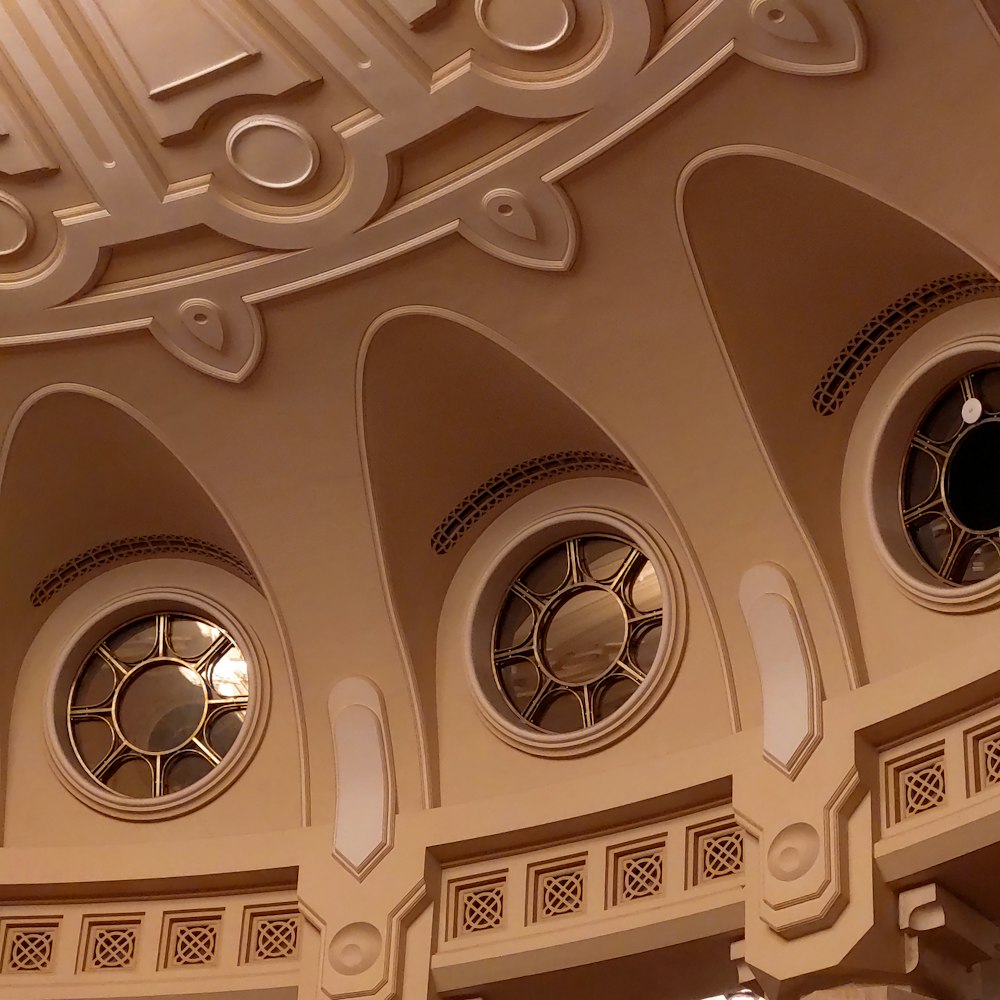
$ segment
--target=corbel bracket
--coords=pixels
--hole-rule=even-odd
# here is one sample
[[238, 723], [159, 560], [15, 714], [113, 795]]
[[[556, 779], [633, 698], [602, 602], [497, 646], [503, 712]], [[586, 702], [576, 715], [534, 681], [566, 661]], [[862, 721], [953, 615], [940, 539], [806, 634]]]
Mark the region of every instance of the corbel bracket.
[[934, 995], [951, 1000], [986, 1000], [985, 980], [993, 980], [997, 966], [993, 964], [1000, 955], [1000, 928], [935, 882], [901, 892], [898, 898], [899, 926], [904, 936], [905, 971], [927, 986]]

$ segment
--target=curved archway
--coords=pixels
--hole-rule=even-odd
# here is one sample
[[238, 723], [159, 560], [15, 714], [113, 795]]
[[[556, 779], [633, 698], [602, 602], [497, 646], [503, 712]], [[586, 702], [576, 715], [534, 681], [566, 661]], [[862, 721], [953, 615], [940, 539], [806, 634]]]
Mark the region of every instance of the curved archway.
[[[413, 307], [390, 311], [371, 326], [360, 351], [357, 381], [358, 425], [370, 506], [388, 604], [410, 674], [415, 713], [422, 717], [428, 799], [437, 800], [437, 696], [435, 674], [437, 627], [444, 598], [465, 552], [508, 504], [555, 480], [595, 475], [628, 480], [651, 490], [680, 548], [705, 612], [716, 655], [722, 655], [727, 713], [734, 729], [739, 726], [732, 684], [714, 611], [683, 531], [660, 492], [633, 464], [608, 431], [494, 332], [468, 317], [432, 307]], [[452, 519], [462, 524], [447, 544], [438, 544]]]
[[[0, 557], [5, 565], [0, 616], [6, 638], [0, 692], [2, 736], [6, 744], [14, 706], [38, 719], [31, 703], [41, 679], [21, 676], [21, 663], [36, 634], [75, 593], [108, 570], [161, 556], [203, 563], [235, 579], [257, 609], [258, 627], [264, 630], [272, 666], [290, 688], [280, 713], [289, 715], [287, 755], [302, 758], [300, 715], [276, 615], [262, 591], [251, 558], [230, 522], [202, 484], [167, 445], [145, 417], [115, 397], [85, 385], [59, 384], [45, 387], [24, 400], [11, 420], [0, 454]], [[292, 782], [293, 818], [302, 812], [301, 781]], [[22, 682], [32, 689], [32, 697], [22, 702]], [[29, 829], [21, 822], [19, 837]]]
[[[931, 311], [877, 346], [852, 380], [849, 393], [827, 412], [813, 404], [826, 375], [840, 366], [855, 366], [854, 347], [864, 339], [865, 326], [916, 291], [959, 275], [978, 274], [991, 283], [979, 262], [933, 229], [823, 167], [781, 150], [752, 147], [733, 147], [707, 152], [688, 165], [677, 190], [677, 209], [688, 252], [727, 363], [762, 450], [787, 503], [811, 545], [834, 607], [853, 609], [853, 599], [841, 532], [838, 483], [852, 423], [869, 384], [896, 347]], [[837, 616], [845, 633], [845, 652], [855, 686], [867, 677], [853, 612]]]

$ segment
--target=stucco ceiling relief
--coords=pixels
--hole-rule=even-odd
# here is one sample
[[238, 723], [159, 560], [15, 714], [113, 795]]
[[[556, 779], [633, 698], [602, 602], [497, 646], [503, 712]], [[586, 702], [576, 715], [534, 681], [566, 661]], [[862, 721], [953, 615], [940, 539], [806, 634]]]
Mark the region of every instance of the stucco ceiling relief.
[[333, 854], [360, 881], [391, 847], [396, 803], [395, 786], [384, 704], [379, 689], [368, 678], [350, 677], [338, 682], [331, 691], [328, 701], [336, 770], [336, 813], [333, 838]]
[[483, 31], [491, 38], [509, 49], [528, 52], [548, 50], [555, 47], [565, 40], [574, 29], [576, 17], [576, 7], [572, 0], [476, 0], [476, 19]]
[[793, 778], [822, 738], [821, 701], [821, 679], [807, 622], [793, 582], [785, 571], [775, 564], [760, 564], [744, 573], [740, 587], [740, 602], [750, 635], [759, 672], [763, 698], [763, 755], [780, 770]]
[[34, 220], [25, 206], [17, 199], [11, 195], [0, 192], [0, 257], [9, 256], [17, 253], [29, 243], [34, 233]]
[[[794, 940], [819, 929], [832, 927], [847, 906], [867, 907], [866, 889], [871, 880], [870, 853], [865, 854], [864, 838], [869, 835], [863, 806], [867, 790], [855, 765], [842, 771], [843, 747], [831, 750], [824, 745], [801, 772], [805, 779], [791, 784], [770, 767], [768, 775], [761, 769], [755, 796], [742, 801], [742, 794], [734, 793], [734, 809], [747, 837], [758, 845], [760, 853], [760, 895], [755, 904], [760, 923], [787, 940]], [[766, 785], [782, 804], [781, 808], [770, 810], [766, 822], [758, 822], [760, 788]], [[845, 935], [845, 942], [852, 932], [841, 923], [837, 932]]]
[[[859, 18], [845, 0], [703, 0], [667, 27], [647, 0], [480, 0], [464, 21], [454, 5], [396, 3], [404, 24], [389, 24], [370, 3], [349, 7], [326, 0], [273, 0], [257, 8], [241, 1], [172, 0], [155, 19], [110, 0], [63, 0], [49, 5], [11, 3], [0, 12], [0, 168], [12, 179], [0, 205], [0, 287], [4, 292], [7, 342], [74, 339], [102, 330], [149, 328], [179, 358], [231, 382], [247, 377], [260, 354], [259, 321], [244, 306], [362, 269], [454, 233], [510, 263], [557, 272], [572, 266], [578, 241], [576, 216], [558, 180], [661, 112], [733, 54], [783, 72], [811, 75], [853, 72], [863, 66], [865, 45]], [[119, 284], [102, 278], [115, 249], [199, 225], [243, 244], [244, 253]], [[473, 112], [524, 121], [524, 132], [492, 151], [470, 150], [462, 167], [439, 166], [440, 176], [406, 192], [400, 186], [400, 163], [409, 150]], [[221, 312], [218, 321], [195, 330], [184, 317], [192, 286]], [[30, 186], [15, 180], [27, 170], [36, 177]]]
[[[264, 333], [260, 315], [257, 309], [239, 299], [214, 300], [201, 297], [186, 299], [174, 308], [168, 296], [162, 308], [153, 310], [154, 314], [146, 324], [157, 341], [179, 360], [204, 373], [229, 382], [241, 382], [256, 366], [264, 349]], [[136, 322], [133, 329], [144, 325]]]

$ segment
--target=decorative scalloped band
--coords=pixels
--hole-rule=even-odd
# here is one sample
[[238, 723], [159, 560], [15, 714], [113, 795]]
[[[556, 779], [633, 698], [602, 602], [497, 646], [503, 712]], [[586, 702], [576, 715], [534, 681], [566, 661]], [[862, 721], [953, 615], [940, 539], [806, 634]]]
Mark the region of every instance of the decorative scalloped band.
[[842, 404], [858, 379], [884, 349], [902, 334], [945, 308], [976, 299], [1000, 295], [1000, 282], [986, 272], [966, 272], [936, 279], [921, 286], [890, 304], [869, 320], [848, 343], [828, 369], [814, 390], [812, 404], [817, 413], [824, 416], [832, 415]]
[[544, 455], [512, 466], [481, 484], [452, 509], [436, 528], [431, 539], [431, 546], [438, 555], [445, 555], [465, 533], [491, 509], [517, 493], [546, 480], [583, 472], [624, 475], [636, 479], [640, 478], [638, 472], [626, 459], [606, 453], [583, 451], [562, 451]]
[[234, 570], [255, 586], [258, 582], [251, 568], [241, 559], [220, 546], [187, 536], [166, 534], [127, 537], [107, 542], [78, 554], [62, 564], [42, 579], [31, 592], [30, 600], [33, 607], [41, 607], [71, 583], [111, 564], [132, 558], [171, 555], [191, 555], [208, 559]]

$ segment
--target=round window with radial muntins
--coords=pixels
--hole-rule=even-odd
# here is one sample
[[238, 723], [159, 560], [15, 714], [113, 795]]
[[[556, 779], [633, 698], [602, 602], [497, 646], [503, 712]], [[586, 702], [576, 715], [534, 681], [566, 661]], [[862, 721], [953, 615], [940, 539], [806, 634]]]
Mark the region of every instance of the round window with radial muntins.
[[1000, 365], [972, 371], [949, 386], [924, 414], [912, 436], [903, 463], [899, 493], [902, 521], [909, 543], [925, 566], [944, 582], [954, 585], [970, 585], [1000, 574]]
[[509, 586], [494, 627], [492, 649], [494, 677], [505, 702], [517, 717], [533, 729], [552, 734], [567, 734], [591, 728], [611, 716], [631, 699], [655, 664], [664, 623], [663, 590], [652, 563], [632, 542], [616, 536], [594, 534], [575, 537], [553, 546], [534, 559]]
[[67, 712], [69, 740], [77, 759], [89, 776], [113, 792], [134, 799], [148, 799], [179, 792], [210, 774], [232, 749], [243, 726], [251, 696], [249, 671], [243, 655], [232, 637], [217, 624], [185, 614], [164, 612], [140, 618], [108, 634], [87, 656], [72, 685]]

